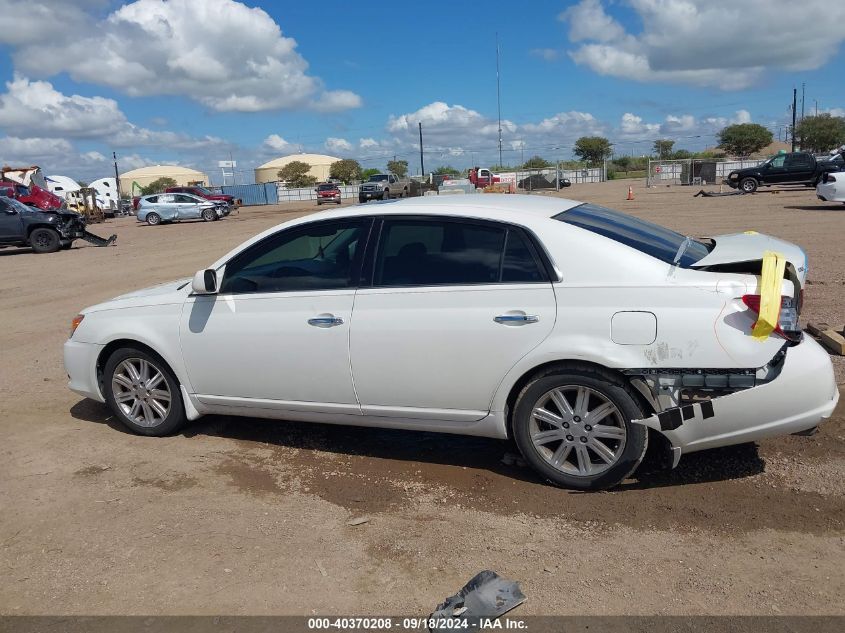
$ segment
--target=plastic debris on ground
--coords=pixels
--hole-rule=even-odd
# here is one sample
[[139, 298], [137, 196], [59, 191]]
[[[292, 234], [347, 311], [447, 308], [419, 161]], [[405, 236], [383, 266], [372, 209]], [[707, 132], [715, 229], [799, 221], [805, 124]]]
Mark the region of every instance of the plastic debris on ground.
[[[489, 570], [484, 570], [477, 574], [456, 594], [449, 597], [435, 608], [430, 617], [434, 624], [439, 624], [443, 626], [428, 629], [433, 633], [460, 630], [478, 630], [483, 621], [493, 620], [512, 610], [526, 600], [517, 582], [508, 580]], [[464, 629], [463, 621], [467, 621]]]

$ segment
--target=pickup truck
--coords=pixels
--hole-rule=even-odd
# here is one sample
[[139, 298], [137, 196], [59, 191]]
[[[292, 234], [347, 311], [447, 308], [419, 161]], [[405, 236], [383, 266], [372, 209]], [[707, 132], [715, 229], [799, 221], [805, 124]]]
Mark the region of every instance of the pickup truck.
[[387, 200], [393, 197], [404, 197], [408, 196], [410, 188], [410, 182], [407, 178], [403, 179], [392, 173], [370, 175], [368, 180], [360, 186], [359, 193], [359, 202], [364, 203], [372, 199]]
[[802, 184], [815, 187], [822, 178], [824, 173], [845, 170], [842, 154], [837, 154], [824, 159], [817, 159], [812, 154], [805, 152], [794, 152], [775, 155], [759, 165], [732, 171], [724, 182], [733, 188], [738, 188], [747, 193], [753, 193], [761, 186], [767, 186], [781, 184]]

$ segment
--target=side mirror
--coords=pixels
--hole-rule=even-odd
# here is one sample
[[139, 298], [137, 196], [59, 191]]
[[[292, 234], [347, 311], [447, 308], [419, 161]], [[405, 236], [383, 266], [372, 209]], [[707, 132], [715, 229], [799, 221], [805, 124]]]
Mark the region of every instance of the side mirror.
[[218, 283], [216, 270], [213, 269], [199, 270], [194, 276], [192, 282], [192, 290], [194, 294], [203, 295], [216, 294], [218, 291]]

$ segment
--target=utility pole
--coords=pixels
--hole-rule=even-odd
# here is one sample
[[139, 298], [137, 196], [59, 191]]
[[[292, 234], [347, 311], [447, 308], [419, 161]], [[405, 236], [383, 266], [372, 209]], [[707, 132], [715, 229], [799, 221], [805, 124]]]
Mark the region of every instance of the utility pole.
[[805, 84], [806, 83], [802, 82], [802, 90], [801, 111], [801, 121], [805, 120], [804, 119], [805, 107]]
[[424, 156], [423, 147], [423, 143], [422, 126], [421, 122], [418, 123], [419, 129], [420, 155], [421, 176], [424, 180], [425, 176], [424, 161], [423, 154]]
[[497, 93], [498, 132], [498, 141], [499, 163], [500, 167], [503, 163], [502, 152], [502, 136], [501, 113], [500, 84], [499, 52], [498, 34], [496, 31], [496, 71]]
[[815, 107], [815, 116], [818, 116], [818, 101], [814, 99]]
[[117, 197], [116, 203], [117, 203], [119, 209], [121, 195], [120, 188], [120, 183], [116, 156], [116, 152], [113, 152], [114, 165], [115, 175], [115, 182]]
[[792, 116], [792, 122], [791, 137], [792, 135], [791, 144], [792, 152], [796, 152], [796, 140], [795, 136], [796, 122], [797, 96], [797, 88], [793, 88], [793, 93]]

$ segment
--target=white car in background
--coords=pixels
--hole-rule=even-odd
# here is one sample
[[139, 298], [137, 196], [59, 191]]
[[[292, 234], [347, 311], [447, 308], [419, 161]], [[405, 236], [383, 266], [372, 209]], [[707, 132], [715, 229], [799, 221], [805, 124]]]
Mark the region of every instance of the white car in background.
[[[134, 292], [84, 310], [75, 320], [63, 353], [72, 391], [108, 404], [125, 426], [143, 435], [167, 435], [206, 413], [420, 430], [514, 439], [528, 463], [547, 481], [578, 489], [602, 489], [618, 484], [638, 467], [650, 439], [670, 450], [674, 465], [687, 452], [811, 430], [834, 411], [839, 396], [828, 354], [800, 331], [797, 320], [807, 268], [805, 252], [793, 244], [755, 233], [695, 239], [618, 212], [565, 199], [486, 195], [409, 199], [300, 217], [259, 234], [190, 278]], [[759, 308], [761, 258], [766, 250], [780, 251], [787, 261], [779, 328], [761, 341], [750, 336]]]
[[840, 202], [845, 203], [845, 171], [823, 174], [821, 182], [817, 185], [816, 190], [817, 197], [822, 201], [833, 202]]

